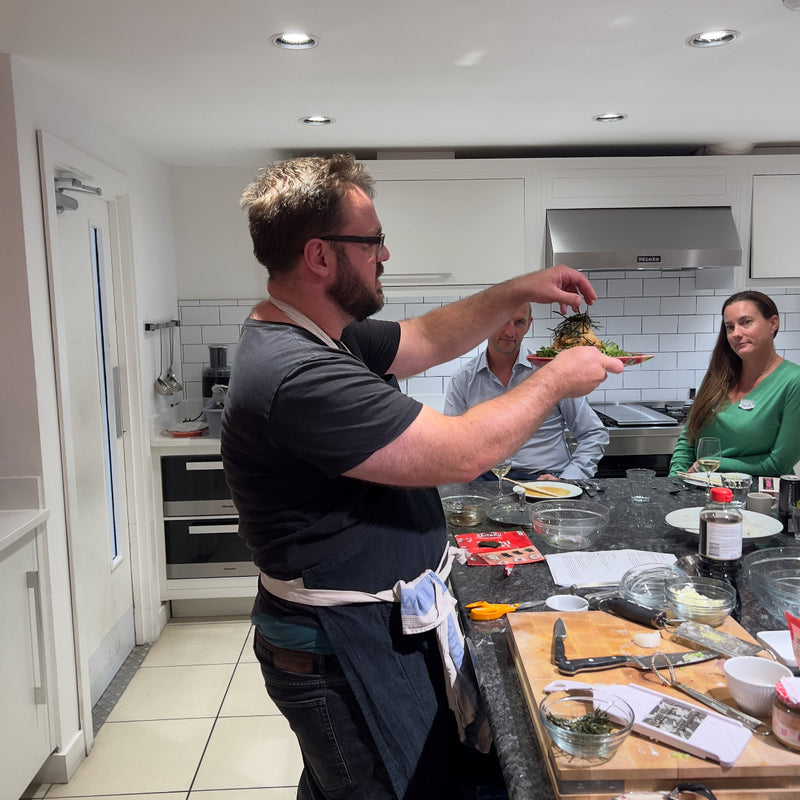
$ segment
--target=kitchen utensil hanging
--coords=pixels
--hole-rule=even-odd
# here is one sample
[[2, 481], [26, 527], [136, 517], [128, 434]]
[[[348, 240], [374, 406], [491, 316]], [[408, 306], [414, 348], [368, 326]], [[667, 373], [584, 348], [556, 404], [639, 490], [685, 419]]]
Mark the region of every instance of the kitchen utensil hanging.
[[174, 358], [174, 334], [175, 326], [169, 326], [169, 365], [166, 376], [164, 380], [168, 387], [174, 392], [181, 392], [183, 389], [183, 385], [178, 379], [173, 370]]
[[155, 381], [155, 388], [158, 393], [165, 396], [172, 395], [173, 391], [164, 378], [164, 345], [163, 328], [159, 326], [159, 349], [160, 371], [158, 376]]

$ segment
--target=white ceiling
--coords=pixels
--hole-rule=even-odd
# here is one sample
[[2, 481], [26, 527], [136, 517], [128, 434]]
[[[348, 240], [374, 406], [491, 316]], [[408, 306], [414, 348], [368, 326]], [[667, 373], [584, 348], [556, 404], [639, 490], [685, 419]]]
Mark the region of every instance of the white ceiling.
[[[800, 12], [787, 9], [779, 0], [397, 0], [17, 0], [0, 0], [0, 51], [19, 56], [91, 114], [170, 165], [250, 165], [288, 153], [347, 149], [367, 158], [380, 151], [454, 151], [458, 156], [689, 153], [704, 145], [800, 145]], [[684, 41], [698, 31], [721, 28], [737, 29], [743, 36], [731, 45], [700, 50], [687, 47]], [[268, 42], [272, 34], [301, 28], [318, 36], [321, 44], [309, 51], [281, 51]], [[297, 119], [308, 114], [332, 115], [337, 123], [323, 127], [301, 126]], [[600, 124], [591, 117], [613, 110], [629, 115], [623, 122]]]

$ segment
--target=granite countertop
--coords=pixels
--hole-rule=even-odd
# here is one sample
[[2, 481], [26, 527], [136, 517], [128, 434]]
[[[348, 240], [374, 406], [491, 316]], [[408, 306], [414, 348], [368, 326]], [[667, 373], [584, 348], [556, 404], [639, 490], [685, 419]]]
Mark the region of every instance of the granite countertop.
[[[477, 661], [478, 680], [488, 707], [492, 728], [509, 795], [512, 800], [554, 800], [554, 794], [506, 639], [506, 619], [478, 623], [462, 615], [471, 650]], [[633, 549], [673, 553], [676, 557], [697, 552], [698, 536], [669, 526], [663, 518], [673, 509], [706, 505], [704, 489], [688, 488], [670, 494], [679, 487], [668, 478], [656, 478], [651, 503], [634, 506], [629, 497], [626, 479], [609, 479], [596, 481], [603, 490], [593, 499], [611, 507], [610, 523], [590, 551]], [[518, 602], [543, 599], [557, 591], [545, 562], [515, 566], [508, 577], [500, 566], [482, 567], [455, 564], [451, 576], [453, 591], [461, 605], [478, 600], [493, 602]], [[744, 582], [741, 588], [743, 610], [740, 622], [752, 635], [760, 631], [786, 628], [767, 613]], [[746, 545], [745, 552], [753, 548], [793, 544], [795, 539], [780, 534]], [[501, 529], [495, 522], [472, 528], [450, 527], [450, 534]], [[531, 539], [544, 555], [559, 552], [532, 534]]]

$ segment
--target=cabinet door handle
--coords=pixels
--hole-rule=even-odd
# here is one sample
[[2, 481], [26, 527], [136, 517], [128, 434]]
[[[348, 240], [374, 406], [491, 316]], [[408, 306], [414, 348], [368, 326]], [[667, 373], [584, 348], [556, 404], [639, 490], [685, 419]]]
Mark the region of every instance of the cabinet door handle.
[[44, 644], [42, 632], [42, 613], [39, 576], [38, 571], [26, 571], [26, 586], [33, 594], [33, 609], [32, 632], [35, 640], [34, 679], [38, 683], [34, 687], [34, 702], [38, 705], [43, 705], [47, 702], [45, 686], [45, 661]]
[[395, 273], [391, 274], [385, 273], [380, 277], [383, 283], [389, 283], [401, 281], [407, 281], [411, 280], [417, 283], [432, 283], [452, 278], [453, 272], [441, 272], [437, 273]]
[[186, 471], [200, 471], [219, 470], [223, 470], [223, 464], [221, 460], [219, 461], [187, 461], [185, 464]]
[[231, 525], [188, 525], [188, 533], [191, 535], [214, 534], [223, 534], [238, 533], [238, 524]]

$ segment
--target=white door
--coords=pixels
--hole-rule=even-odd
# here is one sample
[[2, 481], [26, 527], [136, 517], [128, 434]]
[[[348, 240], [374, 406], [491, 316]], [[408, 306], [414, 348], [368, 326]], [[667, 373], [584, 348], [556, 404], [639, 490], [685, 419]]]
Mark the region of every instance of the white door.
[[76, 178], [82, 186], [100, 187], [100, 195], [72, 188], [64, 192], [63, 210], [49, 214], [47, 225], [53, 333], [58, 385], [61, 458], [64, 477], [68, 540], [82, 723], [88, 746], [92, 745], [91, 710], [135, 644], [134, 609], [128, 536], [124, 412], [121, 394], [117, 333], [117, 279], [112, 252], [118, 252], [109, 220], [109, 205], [114, 203], [119, 187], [107, 183], [120, 181], [122, 177], [82, 154], [67, 151], [68, 158], [50, 151], [43, 177], [43, 189], [56, 195], [56, 178]]

